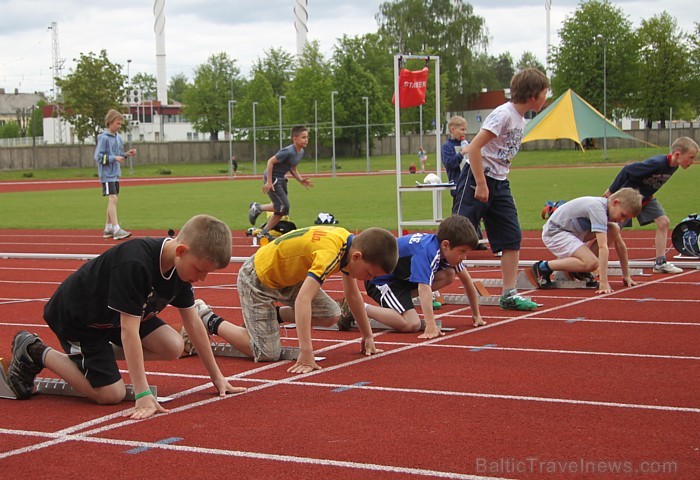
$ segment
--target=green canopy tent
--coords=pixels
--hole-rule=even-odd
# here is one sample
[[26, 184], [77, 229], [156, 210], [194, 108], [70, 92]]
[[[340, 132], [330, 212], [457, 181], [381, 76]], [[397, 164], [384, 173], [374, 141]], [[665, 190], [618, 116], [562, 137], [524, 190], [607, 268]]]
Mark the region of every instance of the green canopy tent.
[[614, 137], [641, 141], [625, 133], [614, 124], [606, 119], [593, 107], [572, 90], [569, 89], [527, 124], [522, 143], [538, 140], [553, 140], [565, 138], [570, 139], [579, 145], [583, 151], [582, 141], [587, 138], [593, 138]]

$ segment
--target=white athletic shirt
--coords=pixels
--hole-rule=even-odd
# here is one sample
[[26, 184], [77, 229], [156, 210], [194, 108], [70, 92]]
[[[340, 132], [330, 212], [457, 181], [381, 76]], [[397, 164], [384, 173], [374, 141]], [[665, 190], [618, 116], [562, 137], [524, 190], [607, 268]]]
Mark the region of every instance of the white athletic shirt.
[[509, 172], [511, 160], [519, 151], [525, 126], [525, 121], [523, 117], [515, 108], [511, 101], [498, 107], [487, 116], [481, 127], [497, 136], [481, 148], [484, 169], [489, 166], [490, 170], [487, 175], [498, 180], [506, 180]]

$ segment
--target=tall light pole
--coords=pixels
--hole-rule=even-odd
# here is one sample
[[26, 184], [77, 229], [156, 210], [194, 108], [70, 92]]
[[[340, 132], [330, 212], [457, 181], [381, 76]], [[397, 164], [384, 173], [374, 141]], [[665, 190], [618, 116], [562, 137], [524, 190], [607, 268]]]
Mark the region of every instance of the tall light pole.
[[318, 101], [316, 99], [314, 102], [314, 111], [315, 115], [314, 128], [314, 142], [315, 164], [315, 173], [318, 174], [318, 108], [317, 110], [318, 105]]
[[285, 96], [281, 95], [280, 95], [278, 99], [279, 122], [279, 146], [281, 150], [283, 146], [282, 120], [282, 100], [286, 98]]
[[335, 134], [335, 126], [334, 103], [334, 96], [339, 93], [336, 91], [331, 91], [331, 102], [332, 124], [332, 176], [335, 177], [336, 175], [336, 155]]
[[229, 176], [233, 178], [233, 163], [232, 159], [233, 155], [232, 138], [232, 125], [233, 107], [237, 102], [234, 100], [228, 100], [228, 110], [229, 132]]
[[131, 59], [127, 59], [127, 85], [130, 85], [130, 64], [132, 61]]
[[369, 143], [369, 108], [368, 110], [369, 101], [368, 97], [364, 95], [363, 99], [365, 103], [366, 117], [366, 173], [369, 174], [370, 172]]
[[604, 137], [603, 135], [604, 143], [604, 160], [607, 159], [607, 43], [606, 39], [602, 34], [598, 34], [596, 37], [597, 40], [602, 42], [603, 46], [603, 81], [604, 95], [603, 114], [605, 122], [604, 123]]
[[256, 107], [259, 102], [252, 102], [253, 124], [253, 159], [254, 175], [257, 175], [257, 158], [256, 135]]

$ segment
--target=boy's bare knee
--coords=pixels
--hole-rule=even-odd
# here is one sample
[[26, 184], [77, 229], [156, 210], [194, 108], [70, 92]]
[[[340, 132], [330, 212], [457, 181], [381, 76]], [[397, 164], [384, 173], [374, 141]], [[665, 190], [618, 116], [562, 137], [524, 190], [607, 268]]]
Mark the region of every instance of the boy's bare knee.
[[93, 399], [97, 404], [104, 405], [110, 405], [117, 404], [123, 401], [126, 395], [126, 389], [114, 387], [114, 388], [104, 387], [96, 391], [96, 394]]
[[668, 230], [670, 227], [670, 220], [666, 215], [662, 215], [662, 216], [657, 218], [656, 220], [657, 228], [660, 230]]
[[597, 258], [595, 259], [589, 260], [584, 262], [584, 271], [588, 272], [592, 272], [598, 269], [599, 263]]

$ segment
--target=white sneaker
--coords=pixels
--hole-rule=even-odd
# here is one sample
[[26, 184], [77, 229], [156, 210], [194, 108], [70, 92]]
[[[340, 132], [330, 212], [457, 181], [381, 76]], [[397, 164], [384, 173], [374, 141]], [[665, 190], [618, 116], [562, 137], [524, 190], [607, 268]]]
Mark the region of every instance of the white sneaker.
[[684, 272], [682, 269], [677, 267], [671, 263], [666, 262], [660, 265], [655, 264], [653, 268], [653, 272], [655, 273], [676, 274]]
[[200, 317], [205, 324], [206, 328], [206, 321], [209, 315], [212, 311], [210, 307], [201, 299], [195, 299], [194, 306], [198, 316]]
[[[202, 299], [196, 299], [194, 305], [196, 313], [202, 321], [211, 341], [212, 337], [207, 328], [207, 321], [204, 317], [209, 317], [212, 313], [211, 309]], [[188, 355], [195, 355], [197, 352], [185, 328], [182, 326], [180, 333], [184, 342], [184, 352]]]
[[126, 230], [120, 228], [119, 230], [113, 232], [113, 237], [115, 240], [119, 240], [127, 238], [131, 236], [131, 232], [125, 231]]
[[103, 238], [113, 238], [113, 233], [114, 235], [113, 229], [109, 228], [111, 229], [105, 229], [103, 232]]

